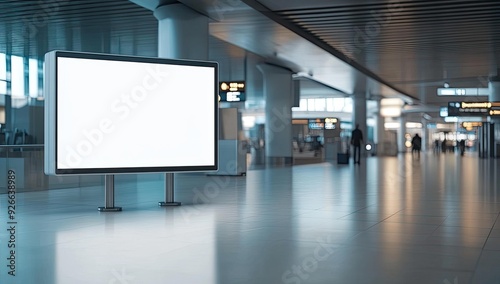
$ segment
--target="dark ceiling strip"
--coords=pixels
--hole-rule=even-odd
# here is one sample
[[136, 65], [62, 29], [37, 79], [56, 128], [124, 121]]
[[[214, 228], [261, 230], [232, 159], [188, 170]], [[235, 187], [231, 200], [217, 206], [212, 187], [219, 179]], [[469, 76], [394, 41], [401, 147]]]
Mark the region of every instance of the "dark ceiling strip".
[[[399, 45], [389, 45], [381, 47], [376, 45], [364, 47], [362, 51], [369, 52], [377, 52], [376, 56], [381, 58], [382, 55], [391, 54], [400, 54], [405, 56], [409, 53], [417, 53], [422, 51], [427, 50], [435, 55], [440, 54], [440, 57], [447, 57], [454, 56], [452, 57], [466, 56], [470, 55], [472, 56], [476, 56], [480, 54], [490, 54], [492, 50], [483, 49], [482, 52], [473, 50], [473, 46], [471, 46], [471, 49], [467, 51], [459, 48], [455, 45], [430, 46], [426, 45], [418, 44], [407, 44], [403, 46]], [[453, 55], [449, 55], [445, 54], [446, 52], [452, 50], [456, 53]], [[338, 46], [338, 44], [330, 43], [334, 46]], [[470, 54], [474, 51], [473, 55]]]
[[420, 33], [414, 33], [410, 31], [401, 31], [406, 34], [399, 34], [396, 32], [389, 33], [387, 32], [382, 35], [371, 37], [361, 35], [353, 32], [335, 33], [336, 34], [330, 33], [310, 31], [316, 36], [317, 36], [329, 39], [336, 39], [340, 41], [350, 41], [361, 44], [368, 42], [400, 42], [403, 40], [408, 40], [412, 42], [419, 42], [432, 40], [438, 43], [440, 42], [451, 43], [459, 41], [462, 42], [469, 42], [474, 43], [474, 41], [484, 39], [492, 42], [500, 33], [500, 31], [491, 31], [493, 32], [474, 30], [459, 32], [456, 31], [447, 33], [443, 32], [436, 33], [432, 35], [419, 36]]
[[[498, 20], [499, 20], [498, 14], [500, 11], [500, 7], [496, 7], [495, 9], [491, 8], [490, 9], [472, 10], [468, 12], [447, 14], [443, 13], [440, 14], [424, 13], [420, 15], [415, 14], [405, 15], [391, 15], [387, 17], [382, 16], [379, 18], [381, 23], [386, 24], [392, 24], [407, 20], [411, 20], [416, 22], [425, 20], [444, 21], [448, 19], [468, 19], [475, 18], [479, 20], [484, 16]], [[377, 22], [377, 18], [371, 14], [367, 14], [359, 17], [332, 17], [320, 19], [318, 18], [305, 18], [301, 19], [291, 18], [287, 18], [289, 21], [301, 23], [333, 23], [331, 24], [340, 23], [351, 23], [358, 22], [362, 23]]]
[[464, 6], [456, 6], [452, 5], [440, 8], [430, 7], [427, 9], [408, 9], [400, 8], [400, 11], [392, 12], [386, 7], [380, 11], [372, 9], [362, 10], [350, 10], [343, 12], [330, 12], [324, 11], [313, 14], [311, 14], [281, 15], [286, 18], [299, 19], [317, 19], [328, 18], [365, 17], [370, 18], [374, 15], [398, 17], [404, 16], [423, 15], [450, 15], [458, 13], [465, 14], [472, 11], [481, 10], [487, 10], [500, 7], [500, 2], [493, 5], [490, 4], [482, 6], [477, 4]]
[[[361, 49], [360, 51], [368, 49], [379, 49], [381, 53], [385, 48], [393, 46], [400, 48], [411, 47], [415, 46], [420, 47], [427, 47], [435, 49], [437, 53], [440, 48], [454, 47], [454, 49], [469, 53], [469, 52], [473, 52], [477, 49], [479, 44], [485, 44], [489, 45], [492, 43], [490, 40], [482, 38], [484, 39], [478, 39], [473, 42], [461, 41], [457, 41], [454, 43], [431, 41], [419, 41], [417, 42], [413, 41], [387, 42], [381, 43], [373, 42], [369, 44], [365, 45], [352, 46], [352, 48], [356, 48]], [[347, 49], [347, 47], [342, 45], [346, 43], [342, 42], [334, 41], [330, 39], [324, 39], [335, 46], [342, 46]], [[493, 45], [491, 45], [491, 49], [493, 50]], [[500, 43], [498, 40], [497, 43]], [[457, 46], [462, 45], [464, 46]]]
[[[383, 3], [369, 4], [343, 5], [335, 6], [331, 6], [308, 8], [291, 9], [283, 10], [274, 10], [274, 12], [283, 15], [296, 15], [312, 13], [334, 11], [345, 11], [366, 10], [368, 9], [373, 10], [382, 9], [386, 9], [390, 3], [384, 2]], [[454, 0], [443, 1], [429, 0], [413, 1], [399, 1], [391, 3], [393, 4], [397, 4], [397, 7], [400, 7], [404, 9], [417, 9], [429, 7], [450, 6], [458, 5], [463, 4], [471, 4], [471, 0], [464, 0], [460, 1]], [[483, 3], [487, 4], [490, 3], [497, 3], [497, 1], [493, 1], [473, 1], [474, 4], [479, 5]]]
[[[489, 50], [490, 52], [494, 52], [493, 47], [489, 48], [485, 48], [479, 49], [478, 46], [480, 44], [484, 44], [489, 45], [491, 42], [487, 40], [478, 40], [477, 42], [466, 47], [459, 47], [457, 43], [453, 44], [445, 43], [438, 44], [434, 43], [406, 42], [404, 44], [400, 43], [393, 43], [373, 44], [362, 46], [363, 45], [352, 46], [344, 43], [340, 43], [336, 41], [325, 39], [329, 44], [340, 49], [342, 48], [351, 53], [359, 53], [363, 51], [375, 51], [381, 54], [388, 51], [389, 49], [394, 48], [391, 52], [397, 51], [399, 53], [405, 50], [411, 50], [420, 51], [421, 49], [425, 49], [432, 50], [433, 53], [438, 53], [446, 49], [451, 48], [464, 55], [470, 54], [471, 53], [476, 54], [481, 50]], [[500, 44], [498, 41], [497, 44]]]
[[36, 13], [38, 12], [42, 12], [46, 9], [53, 9], [61, 11], [68, 10], [91, 9], [97, 9], [95, 8], [104, 9], [111, 10], [111, 11], [115, 8], [123, 8], [139, 10], [147, 10], [130, 2], [121, 0], [115, 1], [86, 1], [79, 3], [73, 0], [74, 1], [65, 1], [65, 3], [59, 5], [55, 5], [55, 3], [50, 3], [54, 5], [44, 5], [44, 1], [37, 1], [31, 4], [25, 4], [25, 1], [15, 1], [19, 3], [23, 3], [23, 5], [14, 5], [8, 6], [6, 10], [16, 12], [26, 10], [32, 11]]
[[[495, 27], [500, 26], [500, 20], [493, 16], [491, 18], [483, 17], [479, 20], [475, 18], [469, 19], [450, 19], [442, 21], [436, 22], [438, 21], [413, 22], [409, 20], [404, 22], [395, 23], [391, 22], [392, 23], [382, 27], [380, 26], [381, 30], [386, 30], [411, 27], [415, 32], [422, 28], [431, 27], [435, 29], [454, 29], [466, 27], [470, 25], [479, 25], [484, 28], [498, 29]], [[318, 30], [318, 31], [325, 30], [327, 31], [330, 30], [334, 31], [338, 29], [345, 29], [347, 28], [351, 30], [354, 28], [352, 23], [339, 24], [329, 23], [322, 24], [309, 24], [299, 25], [304, 28]], [[365, 24], [364, 28], [368, 27]], [[359, 24], [358, 27], [363, 25]]]
[[494, 48], [491, 45], [491, 48], [478, 48], [478, 44], [490, 44], [490, 41], [486, 40], [478, 41], [477, 43], [469, 45], [469, 48], [465, 48], [457, 46], [457, 44], [434, 44], [412, 43], [399, 44], [397, 43], [388, 43], [383, 45], [373, 44], [368, 45], [360, 47], [359, 50], [353, 48], [355, 47], [346, 46], [337, 42], [325, 40], [334, 47], [343, 48], [350, 51], [352, 47], [351, 53], [354, 53], [364, 51], [375, 51], [379, 54], [384, 54], [388, 52], [392, 53], [403, 54], [409, 51], [418, 52], [425, 50], [427, 50], [433, 54], [438, 54], [442, 53], [447, 50], [453, 50], [457, 52], [456, 56], [461, 54], [465, 56], [473, 54], [476, 55], [483, 51], [484, 54], [486, 50], [487, 51], [492, 52]]
[[153, 17], [150, 11], [135, 5], [123, 5], [124, 1], [120, 1], [123, 4], [110, 5], [102, 5], [102, 4], [89, 7], [87, 5], [83, 6], [71, 5], [72, 6], [64, 5], [60, 6], [57, 11], [48, 14], [42, 10], [39, 6], [35, 5], [36, 6], [23, 7], [23, 9], [3, 9], [4, 12], [0, 11], [0, 17], [4, 20], [11, 18], [17, 20], [21, 19], [28, 20], [36, 16], [43, 18], [46, 17], [49, 19], [59, 18], [63, 17], [68, 18], [75, 16], [79, 17], [85, 15], [92, 17], [95, 17], [103, 15], [116, 16], [127, 18], [148, 16]]
[[495, 38], [495, 36], [500, 34], [500, 30], [484, 28], [444, 29], [437, 29], [433, 30], [429, 28], [416, 30], [406, 28], [404, 29], [399, 29], [387, 30], [375, 36], [367, 36], [366, 34], [360, 35], [353, 30], [345, 29], [339, 29], [334, 32], [324, 31], [320, 30], [308, 29], [313, 35], [326, 37], [337, 38], [349, 37], [352, 41], [356, 37], [363, 41], [367, 40], [370, 41], [388, 40], [393, 39], [397, 41], [401, 38], [412, 38], [415, 42], [424, 39], [436, 39], [440, 41], [446, 41], [453, 40], [453, 38], [459, 38], [461, 39], [466, 38], [467, 42], [472, 37], [485, 37], [491, 40]]
[[340, 51], [291, 22], [281, 17], [259, 2], [255, 0], [241, 0], [246, 4], [270, 19], [290, 30], [324, 50], [353, 67], [365, 75], [389, 87], [399, 93], [409, 97], [417, 101], [421, 101], [418, 97], [411, 95], [387, 82], [364, 66], [354, 61]]
[[93, 9], [82, 9], [84, 8], [67, 9], [64, 7], [65, 9], [60, 9], [59, 11], [52, 14], [42, 13], [37, 10], [24, 9], [19, 11], [3, 10], [6, 12], [0, 12], [0, 16], [5, 17], [23, 17], [38, 16], [42, 17], [46, 16], [51, 17], [61, 16], [82, 15], [86, 14], [91, 15], [95, 14], [100, 15], [104, 14], [115, 15], [128, 14], [132, 16], [144, 16], [148, 15], [152, 16], [152, 13], [148, 13], [141, 9], [132, 9], [129, 7], [115, 7], [108, 9], [109, 8]]

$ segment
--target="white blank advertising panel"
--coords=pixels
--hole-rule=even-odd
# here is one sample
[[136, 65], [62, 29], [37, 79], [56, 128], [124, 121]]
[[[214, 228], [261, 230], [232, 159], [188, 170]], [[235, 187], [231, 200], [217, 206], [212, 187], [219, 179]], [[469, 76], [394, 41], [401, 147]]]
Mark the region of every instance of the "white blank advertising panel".
[[45, 152], [45, 173], [50, 174], [102, 174], [143, 172], [164, 172], [217, 170], [218, 155], [218, 67], [216, 62], [177, 60], [98, 54], [55, 51], [47, 54], [45, 60]]

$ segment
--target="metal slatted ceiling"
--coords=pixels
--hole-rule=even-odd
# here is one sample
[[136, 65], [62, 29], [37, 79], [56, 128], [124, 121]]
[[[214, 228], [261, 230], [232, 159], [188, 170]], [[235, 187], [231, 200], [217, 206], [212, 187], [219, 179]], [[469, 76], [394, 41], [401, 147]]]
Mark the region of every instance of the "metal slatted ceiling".
[[383, 1], [343, 0], [337, 1], [317, 0], [299, 4], [294, 2], [288, 3], [269, 0], [259, 0], [261, 4], [270, 8], [275, 15], [349, 56], [395, 86], [399, 87], [411, 94], [435, 94], [435, 88], [445, 81], [451, 82], [452, 86], [484, 87], [484, 77], [495, 74], [500, 62], [500, 1], [481, 1], [437, 0], [387, 2]]
[[[301, 30], [313, 38], [352, 57], [361, 65], [386, 82], [414, 97], [420, 97], [424, 94], [435, 94], [435, 88], [445, 80], [458, 87], [484, 86], [486, 76], [494, 74], [500, 64], [499, 53], [500, 1], [427, 0], [394, 2], [374, 0], [293, 0], [285, 1], [263, 0], [242, 0], [245, 4], [260, 3], [269, 8], [273, 15]], [[40, 0], [23, 1], [5, 0], [0, 2], [0, 51], [21, 55], [40, 56], [52, 48], [145, 55], [155, 55], [157, 47], [157, 22], [150, 11], [127, 0]], [[277, 31], [269, 24], [262, 25], [272, 30], [255, 30], [258, 25], [250, 21], [259, 17], [236, 17], [240, 11], [247, 12], [245, 6], [236, 0], [232, 0], [224, 10], [210, 1], [180, 0], [192, 4], [196, 2], [200, 11], [216, 10], [219, 33], [221, 37], [228, 32], [233, 32], [224, 36], [230, 41], [245, 35], [239, 47], [254, 46], [257, 51], [264, 44], [268, 53], [290, 45], [299, 47], [291, 58], [298, 59], [300, 49], [304, 58], [318, 60], [323, 57], [314, 57], [315, 50], [302, 48], [303, 42], [288, 43], [293, 37]], [[332, 72], [332, 82], [338, 83], [338, 65], [332, 70], [325, 67], [324, 60], [317, 61], [301, 60], [309, 64], [308, 68], [316, 74]], [[33, 16], [42, 16], [33, 36], [20, 36], [27, 25], [35, 23]], [[355, 43], [356, 33], [368, 29], [371, 33], [366, 44]], [[44, 18], [44, 4], [57, 4], [57, 9]], [[378, 20], [381, 24], [379, 29], [369, 26]], [[224, 23], [235, 29], [220, 29]], [[339, 82], [344, 87], [351, 83]]]
[[[355, 6], [350, 10], [345, 7], [336, 9], [332, 8], [312, 9], [300, 11], [280, 11], [280, 15], [302, 27], [317, 36], [335, 45], [339, 40], [348, 41], [353, 32], [353, 27], [374, 41], [367, 48], [374, 49], [383, 47], [382, 51], [392, 52], [394, 48], [399, 50], [412, 49], [416, 47], [435, 47], [435, 42], [442, 43], [442, 48], [461, 46], [468, 51], [470, 47], [462, 44], [469, 42], [476, 44], [480, 42], [490, 43], [492, 37], [498, 37], [500, 31], [494, 28], [500, 24], [499, 14], [500, 10], [500, 2], [496, 1], [442, 1], [422, 2], [407, 2], [390, 9], [386, 3]], [[383, 32], [383, 38], [374, 38]]]
[[[129, 1], [119, 0], [109, 0], [105, 1], [91, 0], [14, 1], [7, 1], [0, 2], [0, 52], [5, 52], [9, 49], [11, 53], [19, 55], [28, 55], [34, 57], [41, 56], [49, 49], [67, 49], [102, 52], [111, 51], [110, 48], [119, 48], [114, 52], [129, 53], [141, 53], [145, 55], [155, 55], [157, 51], [157, 22], [151, 12]], [[110, 46], [109, 42], [118, 43]]]

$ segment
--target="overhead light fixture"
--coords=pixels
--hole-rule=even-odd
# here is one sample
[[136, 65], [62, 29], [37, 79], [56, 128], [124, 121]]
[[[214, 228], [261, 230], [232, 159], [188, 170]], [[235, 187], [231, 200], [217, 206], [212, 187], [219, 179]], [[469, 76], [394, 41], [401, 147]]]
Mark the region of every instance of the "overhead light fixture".
[[400, 117], [402, 108], [405, 103], [404, 101], [398, 98], [385, 98], [381, 100], [380, 115], [383, 117]]
[[449, 88], [450, 86], [448, 82], [445, 82], [444, 85], [445, 88]]
[[437, 95], [440, 96], [488, 96], [489, 94], [489, 89], [487, 88], [438, 88], [437, 91]]

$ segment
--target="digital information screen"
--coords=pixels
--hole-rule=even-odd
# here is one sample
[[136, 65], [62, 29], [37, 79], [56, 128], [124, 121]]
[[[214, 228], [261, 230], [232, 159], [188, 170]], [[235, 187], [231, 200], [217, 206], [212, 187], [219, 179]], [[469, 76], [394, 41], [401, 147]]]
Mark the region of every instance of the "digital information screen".
[[207, 171], [218, 170], [218, 66], [216, 62], [178, 60], [58, 51], [52, 51], [45, 56], [45, 168], [46, 174], [104, 174], [146, 172]]
[[490, 115], [490, 110], [492, 103], [488, 102], [448, 102], [448, 116], [486, 116]]
[[220, 101], [227, 102], [241, 102], [246, 101], [245, 88], [246, 90], [246, 83], [243, 81], [236, 81], [232, 82], [220, 82], [219, 97]]
[[325, 129], [332, 130], [336, 129], [337, 128], [338, 120], [337, 118], [325, 118]]
[[242, 102], [246, 101], [246, 97], [245, 93], [239, 92], [228, 92], [222, 93], [222, 91], [219, 95], [220, 101], [223, 102]]
[[309, 129], [314, 130], [321, 130], [325, 128], [325, 124], [323, 119], [309, 119], [308, 124]]

